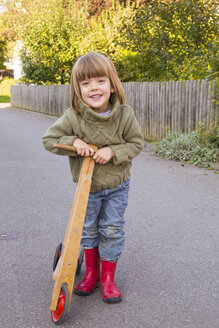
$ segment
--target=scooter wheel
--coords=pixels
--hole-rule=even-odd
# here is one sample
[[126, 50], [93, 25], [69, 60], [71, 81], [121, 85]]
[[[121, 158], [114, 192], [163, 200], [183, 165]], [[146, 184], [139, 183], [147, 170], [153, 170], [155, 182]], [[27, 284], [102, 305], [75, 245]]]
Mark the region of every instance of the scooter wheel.
[[69, 300], [69, 296], [67, 286], [66, 284], [63, 284], [61, 287], [60, 293], [56, 309], [51, 311], [51, 317], [54, 324], [58, 325], [63, 322], [65, 316], [67, 312]]
[[61, 256], [62, 248], [62, 243], [59, 243], [56, 249], [56, 250], [53, 262], [53, 271], [55, 271], [56, 267]]
[[81, 271], [81, 267], [83, 262], [84, 254], [84, 248], [81, 246], [80, 245], [79, 254], [78, 260], [77, 264], [76, 275], [79, 275]]

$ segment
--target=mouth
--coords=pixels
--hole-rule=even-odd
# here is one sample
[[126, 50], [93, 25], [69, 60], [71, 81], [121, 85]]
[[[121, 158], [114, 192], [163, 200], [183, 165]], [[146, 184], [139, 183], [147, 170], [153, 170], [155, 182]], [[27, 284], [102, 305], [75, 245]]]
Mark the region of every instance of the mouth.
[[96, 94], [89, 97], [92, 99], [98, 99], [102, 97], [102, 95], [100, 94]]

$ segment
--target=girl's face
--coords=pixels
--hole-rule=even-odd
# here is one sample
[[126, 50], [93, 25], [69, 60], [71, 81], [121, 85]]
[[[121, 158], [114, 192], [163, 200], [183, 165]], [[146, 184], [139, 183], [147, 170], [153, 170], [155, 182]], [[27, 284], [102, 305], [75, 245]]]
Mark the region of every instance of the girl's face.
[[110, 98], [111, 92], [114, 92], [114, 90], [111, 86], [110, 79], [106, 76], [103, 76], [99, 77], [87, 78], [79, 83], [80, 87], [80, 89], [83, 101], [96, 112], [99, 113], [103, 113], [109, 110], [110, 108], [109, 100]]

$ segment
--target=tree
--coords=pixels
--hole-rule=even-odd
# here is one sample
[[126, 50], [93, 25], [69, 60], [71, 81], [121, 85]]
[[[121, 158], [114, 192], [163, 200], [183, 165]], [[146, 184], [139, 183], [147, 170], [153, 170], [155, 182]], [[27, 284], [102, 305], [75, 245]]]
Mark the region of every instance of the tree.
[[4, 63], [5, 61], [6, 52], [7, 48], [7, 37], [4, 32], [4, 25], [0, 15], [0, 69], [5, 69]]
[[4, 64], [5, 58], [5, 42], [4, 40], [0, 40], [0, 69], [4, 69], [5, 68]]
[[[89, 15], [90, 16], [99, 16], [102, 12], [103, 10], [107, 10], [111, 8], [113, 0], [106, 0], [108, 1], [100, 0], [91, 0], [87, 1], [87, 7]], [[81, 5], [83, 1], [78, 1], [79, 5]]]
[[123, 44], [131, 50], [135, 52], [135, 58], [138, 63], [137, 66], [139, 79], [151, 81], [158, 80], [200, 79], [206, 77], [210, 63], [210, 56], [216, 56], [216, 42], [218, 27], [216, 0], [207, 1], [203, 0], [182, 0], [174, 1], [154, 0], [141, 7], [137, 10], [133, 19], [128, 25], [124, 24], [127, 39]]
[[92, 51], [97, 51], [109, 56], [115, 65], [118, 71], [120, 78], [124, 81], [126, 81], [128, 76], [127, 72], [130, 68], [126, 67], [126, 61], [123, 59], [132, 52], [125, 49], [122, 45], [123, 36], [122, 26], [123, 22], [130, 19], [132, 17], [135, 4], [130, 5], [125, 7], [117, 3], [107, 11], [103, 11], [99, 17], [91, 17], [87, 22], [88, 28], [85, 35], [84, 35], [78, 48], [78, 55], [80, 56], [87, 52]]
[[[41, 83], [69, 83], [72, 66], [78, 56], [90, 51], [98, 51], [110, 56], [115, 63], [122, 76], [124, 76], [125, 67], [122, 63], [122, 57], [125, 51], [118, 41], [121, 39], [121, 22], [129, 17], [135, 5], [125, 6], [113, 1], [111, 9], [106, 10], [102, 10], [98, 17], [90, 15], [88, 4], [84, 2], [79, 6], [77, 1], [63, 0], [49, 0], [45, 2], [40, 0], [34, 0], [34, 4], [31, 0], [23, 0], [22, 6], [17, 7], [16, 1], [10, 3], [10, 9], [7, 15], [13, 15], [12, 22], [15, 16], [16, 22], [13, 23], [16, 27], [17, 36], [23, 43], [23, 48], [21, 55], [23, 70], [25, 74], [24, 79], [26, 82]], [[9, 24], [8, 28], [12, 28]]]
[[8, 14], [17, 13], [15, 22], [17, 37], [22, 41], [23, 45], [21, 53], [21, 57], [24, 74], [24, 80], [28, 82], [41, 83], [62, 83], [69, 82], [72, 64], [77, 55], [77, 45], [84, 32], [86, 19], [88, 15], [84, 7], [76, 8], [75, 1], [51, 0], [44, 1], [38, 0], [30, 1], [24, 0], [18, 8], [16, 2], [10, 3], [10, 10]]
[[[129, 7], [133, 5], [136, 6], [138, 6], [146, 2], [151, 0], [87, 0], [87, 5], [89, 16], [100, 16], [103, 11], [107, 11], [115, 8], [116, 7]], [[85, 2], [82, 0], [77, 0], [77, 3], [80, 5]]]
[[123, 0], [94, 1], [68, 0], [23, 0], [19, 2], [15, 0], [6, 1], [7, 10], [4, 14], [4, 33], [11, 34], [10, 40], [20, 39], [23, 43], [23, 49], [21, 55], [26, 82], [41, 83], [69, 83], [72, 66], [78, 57], [89, 51], [98, 51], [111, 57], [123, 81], [157, 81], [166, 80], [197, 79], [209, 77], [216, 77], [218, 73], [218, 45], [217, 41], [218, 25], [218, 17], [216, 0]]

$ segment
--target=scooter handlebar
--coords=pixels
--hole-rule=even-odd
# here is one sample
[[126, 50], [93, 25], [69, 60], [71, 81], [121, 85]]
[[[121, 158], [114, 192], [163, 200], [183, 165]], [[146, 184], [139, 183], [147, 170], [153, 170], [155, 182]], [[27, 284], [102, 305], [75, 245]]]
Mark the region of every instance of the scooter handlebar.
[[73, 152], [77, 152], [76, 148], [73, 146], [66, 145], [62, 144], [54, 144], [53, 146], [56, 148], [64, 150], [72, 151]]
[[[54, 144], [53, 146], [56, 148], [69, 151], [76, 152], [77, 152], [77, 149], [73, 146], [71, 146], [63, 144]], [[96, 152], [98, 148], [97, 146], [90, 144], [88, 145], [91, 146], [95, 151]]]

